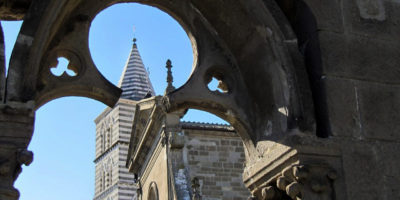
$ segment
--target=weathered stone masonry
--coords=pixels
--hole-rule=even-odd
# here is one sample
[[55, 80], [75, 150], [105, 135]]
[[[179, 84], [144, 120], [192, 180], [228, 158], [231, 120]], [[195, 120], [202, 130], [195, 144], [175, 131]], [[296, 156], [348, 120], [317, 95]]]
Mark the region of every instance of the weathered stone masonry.
[[[165, 112], [174, 113], [189, 108], [201, 109], [215, 114], [231, 123], [241, 137], [244, 144], [246, 163], [243, 175], [244, 184], [251, 191], [253, 199], [399, 199], [399, 141], [400, 95], [399, 84], [400, 43], [399, 36], [400, 4], [398, 0], [284, 0], [280, 1], [266, 0], [194, 0], [139, 0], [135, 1], [121, 0], [12, 0], [0, 2], [0, 20], [24, 20], [12, 53], [9, 70], [5, 78], [5, 63], [0, 63], [0, 128], [0, 199], [17, 200], [19, 195], [12, 186], [23, 164], [29, 164], [33, 157], [26, 149], [32, 136], [35, 109], [57, 97], [76, 95], [93, 98], [113, 107], [122, 92], [99, 73], [90, 56], [87, 39], [91, 20], [103, 9], [117, 2], [136, 2], [151, 5], [161, 9], [177, 19], [191, 38], [195, 61], [193, 71], [187, 83], [166, 95], [163, 102]], [[78, 73], [74, 78], [64, 75], [56, 77], [51, 74], [49, 68], [54, 67], [58, 57], [65, 57], [71, 62], [70, 68]], [[227, 93], [212, 92], [205, 86], [213, 77], [221, 81]]]

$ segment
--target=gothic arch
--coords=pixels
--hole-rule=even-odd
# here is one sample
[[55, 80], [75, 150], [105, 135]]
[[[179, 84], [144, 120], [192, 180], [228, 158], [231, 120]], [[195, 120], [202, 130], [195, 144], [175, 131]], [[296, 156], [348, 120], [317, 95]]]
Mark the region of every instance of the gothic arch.
[[[313, 122], [309, 111], [311, 107], [307, 91], [308, 84], [301, 81], [298, 75], [306, 75], [301, 67], [295, 66], [286, 44], [279, 25], [267, 7], [260, 1], [233, 4], [227, 1], [221, 1], [213, 7], [206, 7], [213, 2], [168, 2], [159, 0], [147, 1], [125, 1], [110, 0], [106, 1], [76, 1], [72, 3], [65, 1], [55, 3], [50, 1], [32, 2], [32, 7], [37, 7], [43, 10], [26, 17], [20, 33], [28, 38], [36, 37], [34, 41], [25, 40], [16, 45], [11, 59], [7, 97], [8, 101], [24, 101], [35, 100], [36, 108], [55, 98], [72, 95], [83, 96], [99, 100], [109, 105], [115, 103], [120, 90], [107, 81], [97, 70], [90, 56], [88, 45], [88, 33], [91, 21], [100, 11], [115, 3], [126, 2], [138, 2], [157, 7], [173, 16], [187, 32], [192, 42], [194, 54], [193, 71], [187, 83], [168, 95], [167, 107], [169, 111], [193, 108], [204, 110], [213, 113], [231, 123], [242, 137], [247, 150], [255, 153], [256, 141], [268, 139], [273, 140], [284, 137], [289, 130], [300, 126], [311, 131]], [[56, 65], [56, 59], [62, 55], [71, 62], [70, 68], [77, 72], [77, 77], [69, 77], [65, 74], [58, 78], [49, 74], [49, 68]], [[216, 77], [230, 88], [230, 92], [223, 94], [207, 90], [207, 82], [212, 77]], [[24, 82], [15, 82], [17, 76], [25, 75]], [[219, 18], [214, 15], [222, 10], [223, 15], [231, 18]], [[14, 62], [21, 59], [24, 62]], [[31, 68], [24, 68], [25, 64]], [[28, 49], [37, 49], [34, 52]]]
[[[208, 111], [224, 119], [233, 125], [244, 142], [248, 163], [255, 162], [266, 152], [266, 148], [258, 144], [263, 141], [284, 141], [292, 130], [299, 128], [304, 131], [312, 132], [314, 123], [308, 82], [302, 81], [307, 74], [296, 52], [291, 51], [292, 41], [286, 41], [282, 21], [278, 20], [263, 2], [258, 0], [239, 1], [235, 4], [228, 0], [215, 2], [211, 0], [194, 1], [136, 0], [111, 0], [99, 1], [95, 0], [57, 1], [45, 0], [41, 1], [32, 1], [31, 9], [25, 17], [17, 43], [13, 49], [7, 83], [7, 91], [6, 102], [34, 102], [34, 110], [53, 99], [65, 96], [82, 96], [96, 99], [110, 106], [114, 105], [120, 95], [121, 91], [104, 78], [93, 63], [88, 46], [89, 27], [94, 17], [102, 10], [116, 3], [135, 2], [154, 6], [170, 14], [182, 25], [192, 42], [194, 57], [193, 69], [189, 80], [181, 87], [165, 96], [165, 106], [167, 113], [193, 108]], [[49, 69], [57, 65], [57, 57], [66, 57], [70, 62], [69, 68], [78, 74], [73, 77], [64, 74], [59, 77], [52, 76]], [[230, 91], [226, 93], [211, 92], [207, 87], [207, 83], [213, 77], [219, 79]]]
[[147, 199], [148, 200], [159, 200], [158, 188], [156, 183], [155, 182], [151, 182], [151, 184], [149, 186], [149, 190], [148, 195], [149, 195]]

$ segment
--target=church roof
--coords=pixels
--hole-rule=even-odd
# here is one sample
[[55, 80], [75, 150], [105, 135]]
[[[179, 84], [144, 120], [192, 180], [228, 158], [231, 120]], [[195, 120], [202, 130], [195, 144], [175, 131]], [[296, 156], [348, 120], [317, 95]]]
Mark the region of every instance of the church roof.
[[123, 91], [120, 98], [133, 100], [137, 101], [141, 100], [150, 96], [154, 96], [155, 94], [153, 87], [150, 81], [148, 73], [143, 63], [136, 44], [136, 39], [133, 39], [133, 45], [128, 59], [126, 63], [118, 85]]

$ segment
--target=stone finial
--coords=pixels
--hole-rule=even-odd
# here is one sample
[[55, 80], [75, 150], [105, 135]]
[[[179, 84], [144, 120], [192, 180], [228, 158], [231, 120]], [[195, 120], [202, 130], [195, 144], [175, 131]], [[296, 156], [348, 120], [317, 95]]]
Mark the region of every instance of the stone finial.
[[174, 90], [175, 90], [175, 88], [172, 84], [173, 80], [172, 71], [171, 72], [172, 65], [170, 60], [168, 59], [166, 63], [166, 67], [168, 71], [167, 72], [167, 83], [168, 83], [167, 87], [165, 91], [165, 94], [167, 94]]

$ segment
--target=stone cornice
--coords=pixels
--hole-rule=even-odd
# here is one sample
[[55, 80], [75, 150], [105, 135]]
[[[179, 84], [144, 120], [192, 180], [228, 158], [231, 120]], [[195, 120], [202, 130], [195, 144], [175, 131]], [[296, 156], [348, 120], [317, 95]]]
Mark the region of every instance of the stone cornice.
[[113, 191], [118, 188], [118, 184], [114, 184], [114, 185], [108, 188], [93, 198], [93, 200], [99, 200], [103, 198], [107, 195], [111, 193]]
[[[162, 111], [160, 105], [161, 99], [160, 95], [140, 102], [137, 104], [138, 108], [135, 114], [134, 125], [131, 135], [131, 142], [129, 147], [127, 165], [129, 171], [137, 173], [138, 169], [143, 163], [152, 143], [153, 145], [153, 140], [156, 139], [155, 134], [157, 134], [161, 128], [162, 119], [161, 121], [160, 119]], [[148, 119], [143, 127], [139, 126], [143, 115]], [[146, 116], [149, 111], [150, 111], [149, 117]]]
[[162, 150], [164, 148], [161, 139], [162, 141], [162, 137], [158, 137], [158, 142], [154, 144], [153, 145], [150, 151], [152, 153], [148, 155], [144, 162], [142, 163], [141, 168], [137, 171], [140, 171], [140, 175], [141, 175], [140, 179], [142, 182], [146, 182], [147, 179], [154, 166], [154, 165]]
[[188, 129], [205, 130], [211, 130], [222, 131], [226, 131], [235, 132], [234, 128], [232, 126], [223, 124], [211, 123], [193, 122], [188, 122], [184, 121], [180, 123], [183, 130], [184, 129]]

